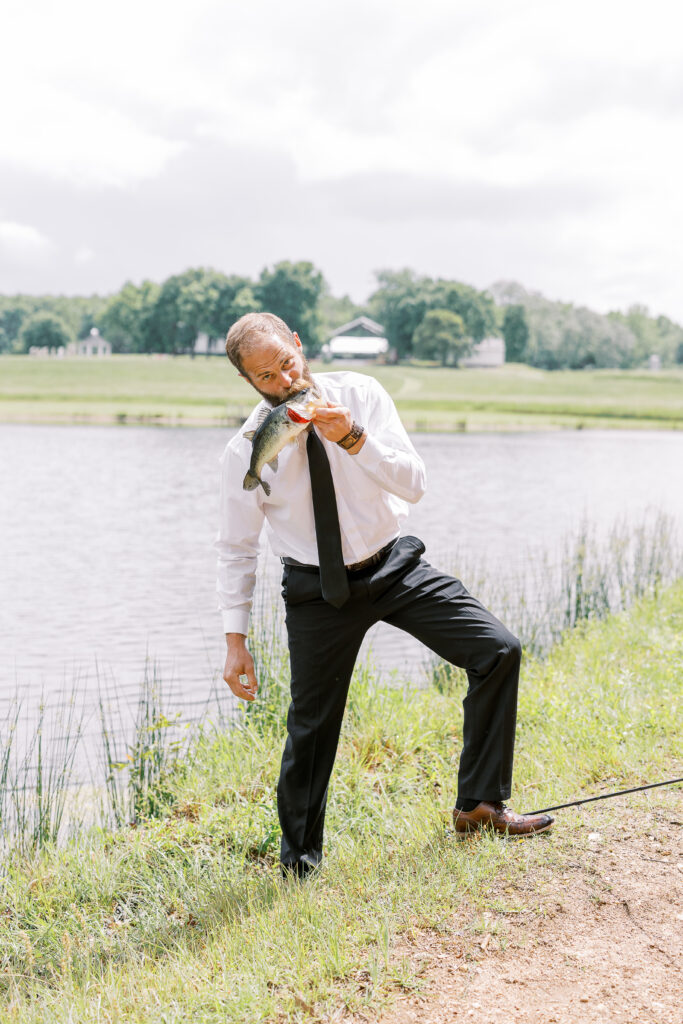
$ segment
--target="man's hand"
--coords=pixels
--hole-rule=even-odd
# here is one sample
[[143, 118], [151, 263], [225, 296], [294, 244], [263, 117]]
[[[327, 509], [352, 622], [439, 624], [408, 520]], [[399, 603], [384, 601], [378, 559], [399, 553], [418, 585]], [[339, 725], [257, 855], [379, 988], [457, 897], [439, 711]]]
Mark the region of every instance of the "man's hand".
[[[354, 424], [353, 416], [348, 408], [328, 402], [326, 407], [320, 407], [316, 408], [313, 418], [316, 427], [323, 436], [328, 440], [335, 443], [349, 434]], [[365, 439], [363, 436], [350, 451], [354, 452], [362, 447]]]
[[353, 425], [353, 418], [348, 408], [328, 402], [326, 407], [319, 407], [315, 409], [313, 420], [322, 435], [329, 441], [336, 442], [349, 433]]
[[[228, 648], [223, 677], [234, 694], [241, 699], [251, 701], [255, 699], [258, 684], [255, 676], [253, 659], [246, 645], [246, 637], [239, 633], [225, 634]], [[241, 680], [245, 675], [246, 681]]]

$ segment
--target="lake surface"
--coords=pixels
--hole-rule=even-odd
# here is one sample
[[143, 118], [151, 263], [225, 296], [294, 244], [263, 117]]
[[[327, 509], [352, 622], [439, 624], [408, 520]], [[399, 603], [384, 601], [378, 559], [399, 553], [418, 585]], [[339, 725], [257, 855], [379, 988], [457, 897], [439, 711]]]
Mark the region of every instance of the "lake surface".
[[[134, 697], [148, 659], [173, 694], [174, 706], [190, 716], [220, 681], [225, 650], [214, 590], [214, 540], [217, 522], [218, 459], [232, 430], [26, 426], [0, 426], [0, 563], [0, 716], [17, 693], [31, 715], [43, 696], [48, 704], [57, 704], [77, 686], [91, 704], [85, 732], [99, 733], [95, 706], [98, 688]], [[427, 545], [427, 558], [467, 579], [467, 568], [513, 581], [533, 557], [546, 552], [551, 563], [560, 561], [562, 543], [584, 517], [601, 532], [624, 518], [636, 523], [647, 509], [663, 510], [680, 525], [683, 519], [683, 432], [571, 432], [532, 434], [418, 435], [413, 439], [428, 468], [428, 493], [414, 508], [403, 531], [419, 534]], [[418, 679], [425, 653], [414, 640], [382, 626], [369, 637], [374, 660], [386, 669], [399, 668]], [[269, 554], [262, 569], [276, 596], [280, 564]]]

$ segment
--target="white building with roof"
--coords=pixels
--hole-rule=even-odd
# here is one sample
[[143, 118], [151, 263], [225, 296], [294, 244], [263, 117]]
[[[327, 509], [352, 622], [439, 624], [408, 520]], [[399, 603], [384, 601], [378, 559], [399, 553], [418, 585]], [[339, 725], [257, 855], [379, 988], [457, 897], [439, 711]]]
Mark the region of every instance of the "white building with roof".
[[386, 356], [389, 349], [389, 342], [384, 336], [384, 327], [367, 316], [360, 316], [336, 329], [322, 349], [323, 358], [329, 360], [336, 358], [347, 359], [376, 359]]
[[112, 348], [111, 343], [102, 337], [99, 332], [98, 328], [93, 327], [86, 338], [74, 342], [70, 342], [66, 347], [66, 356], [89, 357], [107, 357], [112, 355]]

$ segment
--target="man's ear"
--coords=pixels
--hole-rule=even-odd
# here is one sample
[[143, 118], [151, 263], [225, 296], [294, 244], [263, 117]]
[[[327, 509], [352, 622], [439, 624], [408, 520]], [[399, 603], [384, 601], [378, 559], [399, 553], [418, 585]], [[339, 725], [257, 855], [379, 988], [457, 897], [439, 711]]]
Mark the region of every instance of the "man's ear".
[[297, 332], [293, 332], [293, 337], [298, 348], [302, 348], [302, 344]]

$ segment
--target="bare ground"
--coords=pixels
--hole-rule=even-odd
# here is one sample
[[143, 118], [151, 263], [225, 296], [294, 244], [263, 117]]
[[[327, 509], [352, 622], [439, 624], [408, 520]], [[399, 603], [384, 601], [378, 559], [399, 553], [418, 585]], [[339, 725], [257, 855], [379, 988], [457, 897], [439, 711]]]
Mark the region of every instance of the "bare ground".
[[[511, 885], [509, 876], [486, 895], [489, 911], [465, 904], [441, 934], [415, 930], [402, 937], [397, 953], [422, 980], [417, 992], [401, 995], [381, 1017], [355, 1017], [385, 1024], [445, 1024], [452, 1021], [580, 1024], [682, 1024], [683, 1012], [683, 793], [671, 790], [654, 808], [644, 799], [617, 810], [564, 812], [553, 833], [521, 842], [537, 844], [526, 870]], [[562, 842], [562, 827], [573, 835], [565, 851], [544, 861], [542, 843]]]

